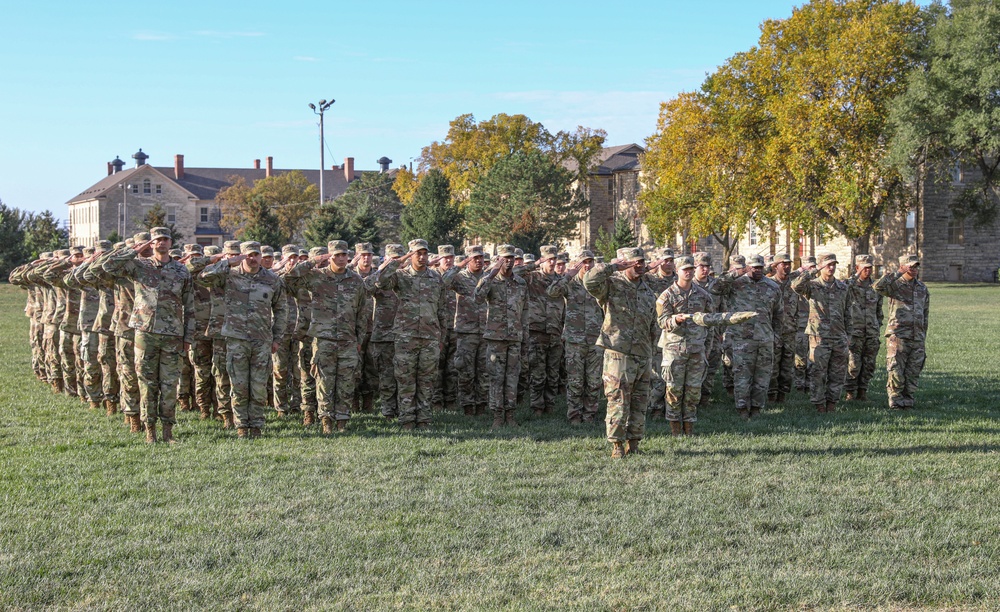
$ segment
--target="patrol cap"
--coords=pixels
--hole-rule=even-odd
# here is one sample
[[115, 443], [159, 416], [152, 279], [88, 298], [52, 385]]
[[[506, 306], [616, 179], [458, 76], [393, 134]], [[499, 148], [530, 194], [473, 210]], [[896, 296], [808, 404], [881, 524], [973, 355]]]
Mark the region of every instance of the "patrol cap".
[[[484, 250], [484, 262], [490, 262], [491, 258], [491, 254], [489, 252], [485, 252]], [[515, 257], [516, 259], [516, 255], [515, 253]]]
[[712, 266], [712, 259], [710, 254], [706, 252], [697, 252], [693, 254], [693, 259], [696, 266], [702, 266], [702, 265], [710, 267]]
[[765, 263], [763, 257], [760, 255], [750, 255], [746, 260], [746, 265], [750, 267], [764, 267]]
[[873, 256], [866, 254], [861, 254], [856, 256], [855, 261], [855, 265], [858, 267], [874, 267]]
[[539, 262], [549, 259], [558, 257], [558, 247], [554, 245], [544, 245], [540, 247], [540, 256], [538, 259]]
[[115, 250], [123, 248], [123, 247], [128, 246], [128, 242], [118, 242], [113, 245], [113, 249]]
[[212, 256], [220, 254], [221, 250], [219, 246], [215, 245], [209, 245], [204, 248], [204, 256]]
[[429, 247], [427, 241], [423, 239], [415, 239], [408, 242], [408, 248], [410, 252], [420, 251], [421, 249], [429, 251]]
[[646, 259], [642, 249], [638, 247], [627, 247], [620, 250], [620, 258], [628, 262], [632, 262]]
[[185, 251], [190, 254], [196, 254], [200, 255], [203, 254], [203, 249], [201, 245], [197, 244], [190, 244], [185, 246]]
[[273, 247], [266, 245], [262, 245], [260, 251], [262, 258], [269, 257], [273, 258], [275, 255]]
[[60, 249], [56, 251], [55, 252], [55, 257], [62, 258], [68, 258], [70, 255], [70, 249]]
[[95, 251], [95, 247], [85, 247], [83, 251], [84, 256], [88, 257], [94, 255]]
[[48, 259], [53, 257], [53, 253], [51, 252], [42, 252], [39, 256], [40, 259]]
[[465, 257], [483, 257], [484, 255], [483, 247], [480, 245], [471, 245], [465, 248]]
[[906, 254], [900, 256], [898, 260], [900, 266], [907, 265], [905, 266], [919, 265], [920, 263], [918, 256], [914, 254]]
[[774, 264], [787, 263], [791, 263], [791, 260], [787, 253], [779, 253], [774, 256], [773, 261]]
[[169, 228], [165, 227], [155, 227], [150, 230], [150, 235], [152, 240], [167, 238], [171, 238], [171, 233]]
[[223, 253], [228, 255], [232, 254], [234, 255], [240, 253], [240, 241], [236, 240], [230, 240], [224, 242], [223, 249]]
[[308, 256], [312, 258], [318, 257], [324, 255], [328, 254], [328, 247], [318, 246], [316, 247], [312, 247], [308, 252]]
[[71, 246], [69, 249], [71, 255], [80, 255], [84, 254], [84, 249], [82, 246], [76, 245], [78, 246]]
[[188, 253], [190, 253], [195, 245], [191, 243], [187, 243], [183, 245], [183, 252]]
[[[535, 258], [534, 254], [530, 253], [524, 253], [523, 255], [523, 259], [524, 263], [530, 263], [535, 262]], [[516, 256], [516, 250], [515, 252], [515, 258]]]
[[124, 245], [128, 247], [132, 247], [135, 243], [134, 239], [130, 237], [131, 238], [126, 238], [125, 242], [124, 240]]
[[356, 254], [369, 254], [374, 255], [375, 251], [374, 251], [372, 243], [368, 242], [363, 242], [355, 244], [354, 249]]
[[330, 255], [347, 254], [349, 253], [349, 248], [347, 242], [343, 240], [333, 240], [328, 242], [327, 247]]
[[144, 242], [151, 240], [151, 236], [149, 232], [138, 232], [133, 237], [133, 243]]
[[813, 256], [808, 256], [804, 258], [803, 259], [803, 265], [809, 266], [813, 266], [817, 265], [817, 261], [815, 257]]
[[112, 245], [111, 241], [107, 240], [101, 240], [96, 243], [96, 248], [102, 251], [107, 251], [111, 249]]
[[584, 249], [580, 251], [577, 257], [577, 261], [584, 262], [582, 261], [591, 260], [595, 258], [595, 257], [592, 251]]
[[297, 255], [299, 251], [299, 247], [294, 244], [285, 244], [281, 250], [282, 256]]
[[837, 259], [835, 254], [831, 252], [826, 252], [819, 255], [818, 267], [824, 267], [832, 263], [838, 263]]
[[497, 253], [497, 257], [516, 257], [516, 248], [512, 245], [507, 244], [499, 246]]
[[455, 254], [455, 249], [453, 245], [439, 245], [437, 249], [437, 254], [442, 257], [453, 257]]
[[764, 258], [765, 266], [769, 266], [774, 263], [774, 256], [770, 255], [766, 255]]
[[564, 252], [557, 254], [557, 261], [562, 262], [568, 262], [569, 260], [569, 254], [565, 252]]
[[168, 250], [168, 255], [172, 258], [180, 259], [183, 255], [183, 251], [180, 249], [176, 248]]
[[731, 259], [732, 265], [740, 267], [745, 267], [747, 263], [747, 259], [742, 255], [736, 254]]
[[676, 268], [679, 270], [689, 269], [693, 269], [695, 265], [693, 257], [689, 256], [682, 256], [676, 260]]
[[309, 256], [309, 252], [307, 249], [303, 248], [299, 248], [297, 253], [299, 257], [307, 257]]
[[524, 251], [520, 248], [515, 248], [515, 258], [522, 258], [523, 260], [524, 255]]
[[662, 249], [661, 253], [659, 258], [664, 259], [675, 259], [675, 254], [672, 248], [667, 247]]
[[372, 258], [372, 265], [376, 266], [376, 267], [381, 264], [382, 258], [377, 255], [373, 255]]
[[385, 258], [395, 258], [402, 257], [406, 252], [404, 245], [396, 243], [386, 245], [385, 250]]

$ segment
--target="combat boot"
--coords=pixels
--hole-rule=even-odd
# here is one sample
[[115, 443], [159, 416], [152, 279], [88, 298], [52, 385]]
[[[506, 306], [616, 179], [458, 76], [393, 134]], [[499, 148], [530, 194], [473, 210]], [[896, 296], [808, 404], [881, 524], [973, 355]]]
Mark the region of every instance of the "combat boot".
[[322, 433], [325, 435], [329, 435], [333, 433], [333, 419], [330, 417], [321, 417]]
[[231, 429], [235, 426], [234, 421], [234, 417], [232, 413], [224, 413], [223, 416], [223, 422], [222, 429], [226, 430]]
[[276, 409], [276, 414], [277, 418], [282, 419], [283, 419], [287, 416], [288, 412], [286, 410], [282, 409], [278, 408], [280, 409]]
[[836, 402], [834, 401], [827, 401], [826, 404], [826, 412], [829, 413], [835, 413], [836, 411]]
[[710, 403], [710, 396], [705, 395], [703, 394], [700, 399], [699, 402], [699, 408], [703, 409], [708, 407]]
[[316, 412], [314, 411], [308, 410], [304, 412], [303, 425], [307, 427], [315, 424], [316, 420]]
[[475, 406], [465, 406], [463, 409], [465, 416], [475, 416], [476, 412], [476, 410]]
[[534, 417], [541, 417], [544, 413], [545, 412], [541, 409], [534, 409], [533, 408], [532, 413]]
[[344, 419], [336, 420], [336, 428], [339, 433], [342, 433], [346, 431], [348, 420]]
[[670, 421], [671, 433], [672, 436], [679, 436], [683, 433], [682, 425], [680, 421]]
[[262, 436], [262, 432], [261, 428], [257, 427], [251, 427], [249, 433], [249, 437], [252, 439], [257, 439]]
[[211, 416], [209, 407], [206, 405], [199, 406], [200, 411], [199, 420], [208, 420]]
[[502, 411], [494, 411], [494, 419], [490, 430], [497, 430], [503, 427], [505, 423], [505, 413]]
[[815, 405], [818, 413], [824, 413], [827, 411], [826, 408], [826, 404], [824, 403], [816, 403]]
[[626, 455], [639, 454], [639, 446], [640, 440], [636, 439], [628, 439], [625, 450]]
[[575, 415], [569, 419], [569, 423], [572, 425], [578, 425], [582, 424], [583, 420], [581, 416], [579, 415]]
[[514, 410], [506, 410], [505, 413], [505, 426], [512, 427], [516, 428], [520, 426], [516, 421], [514, 415]]
[[419, 422], [415, 425], [417, 429], [429, 429], [431, 424], [428, 422]]
[[741, 409], [738, 411], [740, 418], [744, 421], [749, 421], [750, 419], [750, 411], [747, 409]]
[[53, 393], [57, 394], [61, 394], [63, 391], [63, 384], [61, 379], [56, 379], [52, 384]]
[[402, 425], [402, 429], [407, 431], [411, 431], [415, 429], [416, 425], [417, 424], [411, 421], [406, 423]]
[[658, 419], [665, 419], [665, 411], [659, 410], [655, 410], [651, 412], [649, 417], [652, 422]]
[[857, 400], [860, 401], [866, 401], [867, 399], [867, 390], [865, 389], [859, 389], [857, 392]]
[[244, 427], [240, 427], [238, 428], [237, 429], [237, 435], [238, 439], [245, 439], [249, 436], [249, 432], [248, 428]]
[[853, 401], [856, 399], [856, 395], [854, 391], [850, 391], [845, 394], [845, 401]]
[[777, 393], [768, 393], [767, 397], [767, 401], [771, 403], [775, 403], [777, 400]]
[[683, 424], [684, 436], [693, 436], [693, 428], [694, 422], [684, 422]]
[[191, 411], [192, 409], [190, 400], [188, 396], [183, 396], [178, 398], [179, 406], [179, 410], [183, 412]]
[[750, 416], [751, 418], [758, 417], [760, 414], [760, 408], [751, 408], [750, 412]]
[[175, 440], [172, 435], [172, 430], [173, 424], [169, 423], [163, 423], [162, 437], [162, 441], [169, 444], [174, 444]]
[[147, 444], [153, 444], [157, 442], [157, 436], [155, 423], [145, 423], [145, 434], [146, 432], [145, 440]]
[[128, 423], [130, 427], [130, 433], [141, 433], [143, 429], [141, 420], [139, 415], [132, 414], [134, 415], [127, 415], [126, 418]]
[[786, 398], [786, 394], [782, 392], [780, 392], [776, 395], [775, 402], [775, 403], [779, 404], [784, 403], [784, 402]]
[[611, 457], [614, 459], [619, 459], [625, 456], [624, 446], [622, 442], [614, 442]]
[[112, 416], [117, 413], [118, 409], [118, 403], [114, 401], [109, 399], [105, 399], [104, 403], [106, 414], [106, 416]]
[[99, 410], [101, 406], [98, 402], [94, 401], [89, 401], [88, 404], [89, 409], [95, 411]]
[[365, 395], [362, 399], [362, 408], [363, 412], [368, 413], [374, 413], [374, 395]]

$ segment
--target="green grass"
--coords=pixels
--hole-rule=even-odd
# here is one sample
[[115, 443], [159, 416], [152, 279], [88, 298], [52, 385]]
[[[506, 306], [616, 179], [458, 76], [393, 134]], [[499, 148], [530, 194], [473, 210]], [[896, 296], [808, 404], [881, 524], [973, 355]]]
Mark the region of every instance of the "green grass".
[[373, 416], [354, 418], [350, 433], [327, 440], [291, 421], [270, 421], [263, 440], [244, 443], [185, 412], [176, 430], [182, 445], [148, 447], [114, 420], [86, 411], [79, 402], [52, 394], [30, 374], [22, 292], [0, 285], [0, 560], [0, 608], [329, 609], [333, 608], [558, 609], [997, 609], [1000, 605], [1000, 438], [997, 420], [1000, 287], [932, 285], [932, 315], [926, 367], [914, 412], [887, 411], [882, 370], [875, 375], [870, 402], [845, 406], [835, 415], [815, 415], [802, 394], [746, 426], [722, 400], [705, 409], [694, 439], [672, 439], [663, 421], [650, 425], [643, 454], [613, 463], [599, 426], [575, 430], [557, 416], [533, 419], [522, 411], [520, 431], [493, 435], [486, 420], [439, 414], [431, 431], [405, 435]]

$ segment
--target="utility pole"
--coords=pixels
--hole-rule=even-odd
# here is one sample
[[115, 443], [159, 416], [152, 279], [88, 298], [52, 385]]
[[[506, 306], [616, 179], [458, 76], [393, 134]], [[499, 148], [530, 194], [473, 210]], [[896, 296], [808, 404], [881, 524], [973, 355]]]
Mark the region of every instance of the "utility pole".
[[317, 105], [310, 103], [308, 106], [312, 109], [315, 114], [319, 115], [320, 120], [319, 124], [320, 128], [320, 172], [319, 179], [320, 201], [320, 206], [322, 206], [325, 200], [324, 182], [325, 160], [324, 122], [324, 112], [330, 108], [335, 101], [332, 99], [329, 100], [321, 99]]

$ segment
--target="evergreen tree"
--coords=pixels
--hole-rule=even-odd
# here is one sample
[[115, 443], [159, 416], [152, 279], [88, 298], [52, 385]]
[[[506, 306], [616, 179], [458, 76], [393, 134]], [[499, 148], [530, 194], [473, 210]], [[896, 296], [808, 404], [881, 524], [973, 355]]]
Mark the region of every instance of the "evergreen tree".
[[281, 232], [279, 225], [279, 220], [263, 197], [255, 196], [250, 199], [247, 208], [247, 216], [243, 226], [238, 235], [241, 240], [248, 241], [256, 241], [263, 245], [268, 245], [279, 248], [290, 238]]
[[158, 202], [148, 211], [139, 224], [148, 231], [155, 227], [167, 227], [170, 231], [173, 244], [179, 244], [184, 237], [182, 233], [177, 230], [175, 224], [168, 224], [166, 218], [166, 212]]
[[0, 200], [0, 278], [6, 279], [11, 271], [16, 267], [27, 261], [24, 245], [24, 232], [23, 228], [25, 217], [23, 212], [15, 208], [8, 207]]
[[24, 241], [27, 257], [32, 260], [37, 258], [41, 252], [52, 251], [67, 247], [69, 238], [68, 231], [60, 227], [58, 221], [51, 211], [45, 211], [39, 214], [31, 214], [26, 221], [24, 232]]
[[627, 246], [636, 246], [637, 242], [631, 223], [620, 217], [615, 221], [613, 233], [610, 236], [602, 227], [598, 231], [598, 236], [595, 243], [595, 248], [598, 255], [603, 255], [606, 261], [610, 261], [616, 257], [618, 249]]
[[311, 247], [326, 246], [330, 240], [342, 239], [347, 233], [347, 223], [338, 206], [333, 203], [329, 203], [319, 208], [307, 224], [304, 233], [306, 244]]
[[401, 216], [401, 239], [403, 243], [416, 238], [426, 239], [430, 245], [449, 244], [459, 246], [464, 240], [462, 229], [463, 217], [457, 206], [452, 200], [448, 179], [440, 170], [431, 169], [417, 187], [412, 200], [403, 210]]

